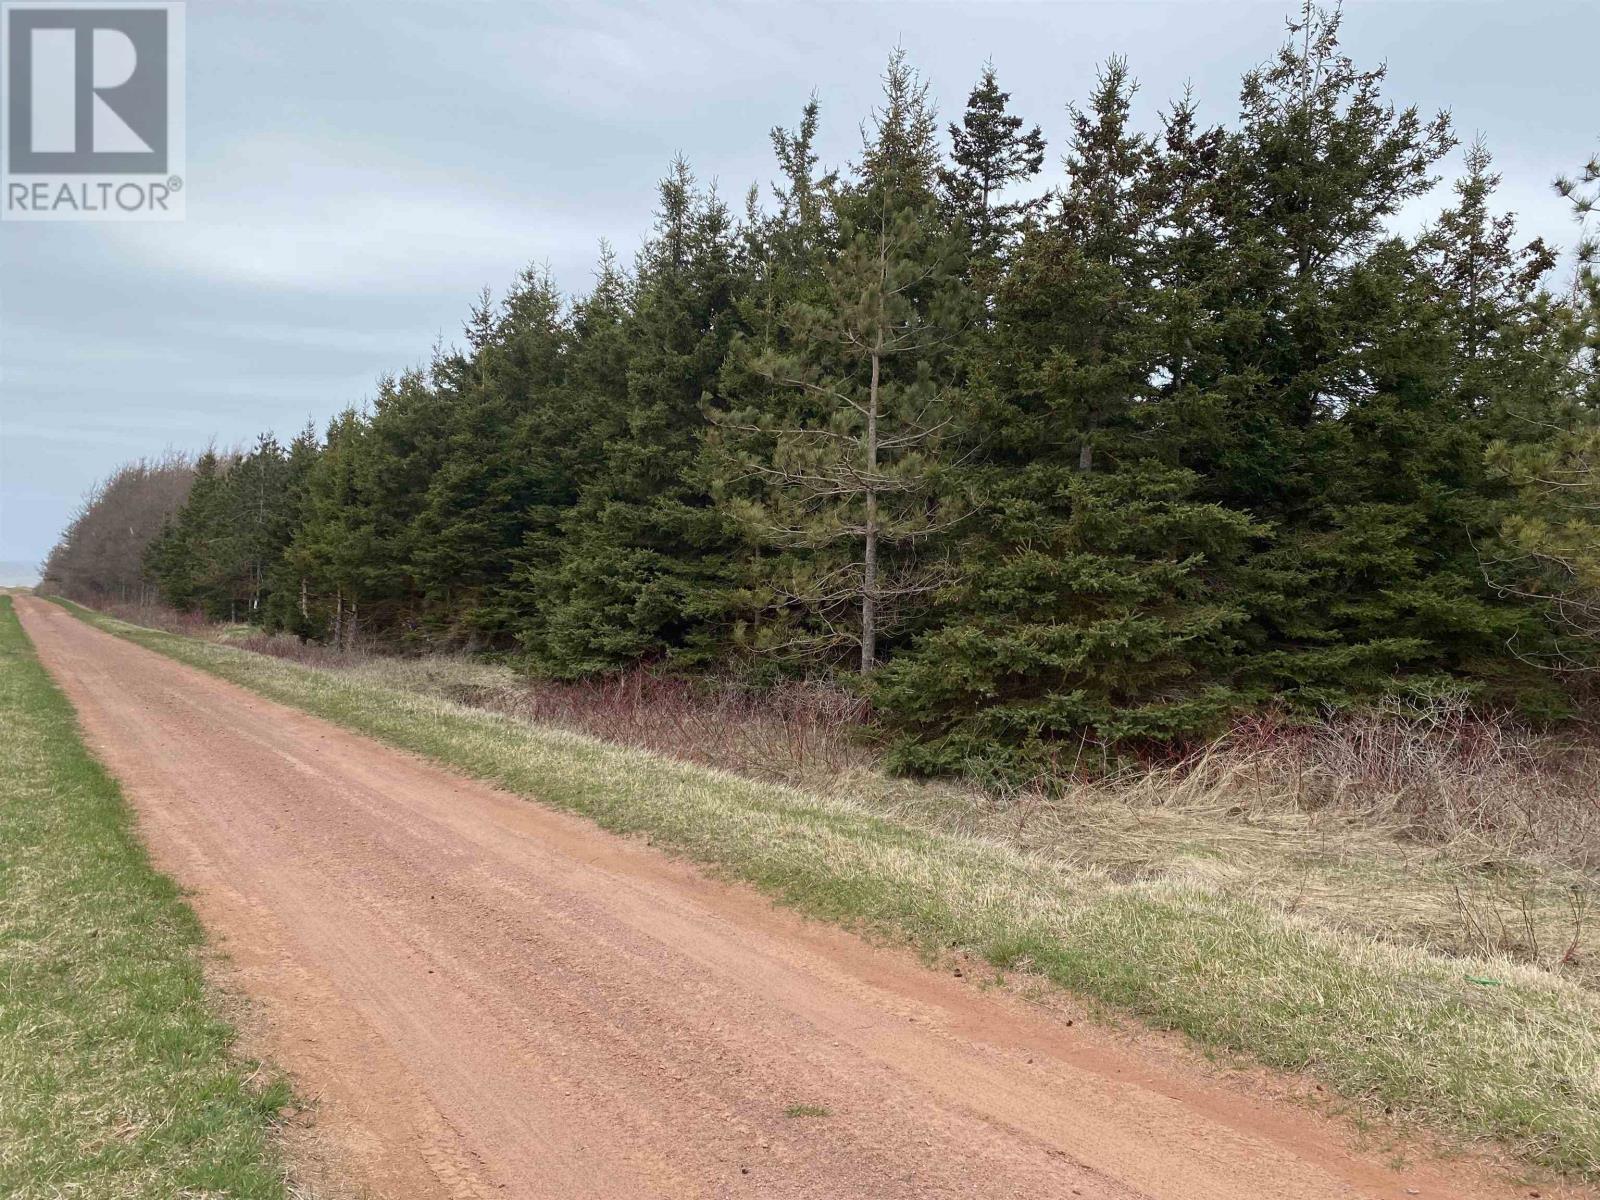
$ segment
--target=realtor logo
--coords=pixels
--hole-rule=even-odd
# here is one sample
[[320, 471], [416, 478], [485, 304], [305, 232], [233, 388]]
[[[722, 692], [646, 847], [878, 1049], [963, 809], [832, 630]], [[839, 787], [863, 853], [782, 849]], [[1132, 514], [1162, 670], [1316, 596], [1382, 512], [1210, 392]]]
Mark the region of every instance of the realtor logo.
[[4, 147], [0, 215], [16, 220], [111, 219], [182, 219], [183, 5], [179, 3], [88, 4], [16, 0], [3, 5], [0, 27]]

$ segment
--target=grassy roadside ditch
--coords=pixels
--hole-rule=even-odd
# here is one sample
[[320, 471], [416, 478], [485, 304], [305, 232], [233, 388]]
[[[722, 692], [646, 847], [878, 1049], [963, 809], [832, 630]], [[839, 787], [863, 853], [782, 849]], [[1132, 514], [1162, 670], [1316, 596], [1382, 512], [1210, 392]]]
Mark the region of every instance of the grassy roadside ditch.
[[72, 606], [89, 623], [263, 694], [556, 807], [583, 814], [609, 830], [645, 837], [804, 911], [934, 951], [959, 946], [1005, 970], [1026, 972], [1210, 1046], [1313, 1077], [1364, 1106], [1459, 1137], [1495, 1140], [1533, 1163], [1600, 1179], [1600, 1002], [1592, 991], [1506, 958], [1447, 957], [1322, 925], [1179, 879], [1121, 881], [999, 843], [886, 816], [847, 796], [820, 796], [671, 760], [353, 677], [121, 622]]
[[202, 977], [200, 926], [171, 881], [154, 871], [136, 838], [120, 790], [81, 743], [72, 707], [40, 666], [6, 596], [0, 595], [0, 1014], [0, 1194], [13, 1198], [98, 1197], [132, 1200], [208, 1195], [277, 1200], [289, 1192], [272, 1127], [289, 1094], [282, 1083], [260, 1084], [256, 1065], [231, 1055], [232, 1029], [216, 1015]]

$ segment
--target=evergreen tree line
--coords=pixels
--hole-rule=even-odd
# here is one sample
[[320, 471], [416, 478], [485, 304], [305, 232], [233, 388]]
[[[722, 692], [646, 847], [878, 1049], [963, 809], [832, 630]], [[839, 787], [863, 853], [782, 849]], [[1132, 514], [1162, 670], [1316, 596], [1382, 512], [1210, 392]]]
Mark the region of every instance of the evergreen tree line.
[[[237, 458], [200, 457], [187, 501], [150, 545], [145, 564], [167, 602], [331, 642], [495, 650], [562, 679], [662, 660], [678, 669], [861, 675], [907, 769], [942, 772], [981, 763], [1030, 772], [1095, 748], [1163, 745], [1207, 734], [1237, 712], [1269, 702], [1322, 711], [1393, 694], [1456, 693], [1550, 718], [1570, 711], [1600, 627], [1590, 474], [1598, 450], [1594, 275], [1552, 284], [1556, 255], [1496, 208], [1497, 175], [1483, 145], [1469, 145], [1446, 210], [1414, 236], [1394, 232], [1397, 212], [1432, 189], [1457, 142], [1448, 120], [1386, 101], [1383, 69], [1360, 69], [1339, 48], [1337, 16], [1309, 13], [1277, 57], [1244, 77], [1236, 120], [1210, 126], [1187, 95], [1168, 104], [1153, 130], [1132, 120], [1136, 83], [1116, 58], [1071, 113], [1062, 187], [1039, 185], [1049, 150], [986, 68], [959, 118], [941, 132], [926, 86], [896, 52], [857, 160], [838, 171], [819, 167], [815, 97], [795, 127], [772, 132], [778, 182], [734, 209], [679, 161], [660, 185], [655, 226], [630, 269], [604, 251], [592, 291], [571, 301], [538, 269], [473, 307], [462, 344], [379, 384], [375, 398], [285, 446], [268, 436]], [[1576, 208], [1592, 202], [1593, 165], [1566, 186]]]

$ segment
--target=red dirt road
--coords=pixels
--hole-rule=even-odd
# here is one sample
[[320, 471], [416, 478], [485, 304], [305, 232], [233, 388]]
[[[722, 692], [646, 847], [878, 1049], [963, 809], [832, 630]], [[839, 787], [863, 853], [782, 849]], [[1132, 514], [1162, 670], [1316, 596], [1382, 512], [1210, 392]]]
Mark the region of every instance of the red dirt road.
[[[194, 891], [194, 903], [265, 1026], [258, 1049], [289, 1070], [348, 1169], [373, 1195], [407, 1200], [478, 1197], [1148, 1198], [1206, 1200], [1527, 1196], [1464, 1165], [1418, 1164], [1399, 1172], [1353, 1151], [1336, 1125], [1205, 1077], [1155, 1048], [1139, 1049], [775, 908], [753, 892], [707, 880], [673, 859], [271, 702], [87, 626], [50, 604], [18, 596], [15, 606], [44, 663], [76, 704], [92, 747], [123, 783], [158, 865]], [[829, 1116], [786, 1116], [800, 1104], [826, 1107]]]

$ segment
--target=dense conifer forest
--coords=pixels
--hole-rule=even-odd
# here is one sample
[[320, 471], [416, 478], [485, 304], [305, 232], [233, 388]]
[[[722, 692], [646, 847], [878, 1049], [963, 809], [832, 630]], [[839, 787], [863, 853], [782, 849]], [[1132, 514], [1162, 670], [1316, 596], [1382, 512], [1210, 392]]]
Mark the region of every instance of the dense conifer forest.
[[[538, 269], [471, 309], [462, 344], [379, 384], [371, 401], [285, 443], [266, 433], [249, 449], [133, 468], [90, 502], [47, 564], [47, 585], [91, 602], [156, 591], [166, 604], [336, 644], [493, 651], [547, 677], [578, 678], [650, 662], [675, 671], [842, 678], [865, 688], [905, 770], [939, 772], [984, 766], [1031, 773], [1087, 747], [1147, 749], [1187, 743], [1262, 705], [1318, 713], [1404, 696], [1464, 695], [1484, 708], [1555, 720], [1579, 709], [1600, 632], [1599, 303], [1585, 226], [1600, 171], [1594, 161], [1558, 185], [1574, 207], [1579, 254], [1522, 238], [1498, 199], [1491, 153], [1435, 116], [1386, 101], [1383, 76], [1341, 52], [1336, 15], [1296, 22], [1280, 55], [1244, 77], [1233, 119], [1217, 126], [1180, 92], [1145, 129], [1131, 115], [1137, 83], [1119, 58], [1071, 108], [1067, 144], [1052, 147], [986, 68], [955, 120], [941, 121], [913, 65], [895, 52], [857, 158], [835, 170], [818, 162], [819, 101], [771, 135], [777, 179], [737, 202], [704, 186], [682, 161], [659, 183], [656, 225], [631, 265], [603, 250], [593, 289], [571, 298]], [[1401, 232], [1398, 217], [1429, 194], [1444, 206], [1419, 232]], [[1065, 162], [1059, 189], [1040, 184], [1049, 162]]]

